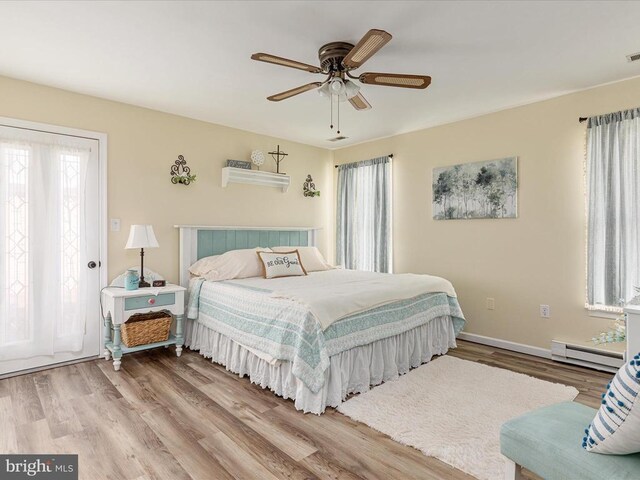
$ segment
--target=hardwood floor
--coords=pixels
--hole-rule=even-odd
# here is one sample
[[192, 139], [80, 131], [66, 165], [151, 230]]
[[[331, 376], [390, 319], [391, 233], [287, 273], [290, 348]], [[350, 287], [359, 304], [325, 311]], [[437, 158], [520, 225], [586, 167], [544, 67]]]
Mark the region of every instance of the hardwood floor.
[[[114, 372], [110, 362], [98, 360], [0, 380], [0, 453], [79, 453], [80, 478], [89, 480], [208, 479], [280, 479], [284, 478], [359, 479], [473, 479], [467, 475], [414, 449], [400, 445], [387, 437], [330, 409], [322, 416], [304, 415], [295, 410], [291, 401], [284, 400], [188, 350], [178, 359], [171, 350], [158, 349], [124, 357], [121, 372]], [[542, 379], [574, 386], [581, 392], [576, 401], [595, 407], [599, 406], [600, 394], [612, 375], [462, 341], [449, 353], [453, 356], [523, 373]]]

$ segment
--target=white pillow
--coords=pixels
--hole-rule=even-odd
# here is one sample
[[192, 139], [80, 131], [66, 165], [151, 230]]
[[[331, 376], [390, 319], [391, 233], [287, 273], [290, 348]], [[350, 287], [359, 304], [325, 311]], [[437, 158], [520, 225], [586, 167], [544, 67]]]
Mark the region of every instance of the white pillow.
[[233, 250], [223, 253], [210, 262], [211, 269], [202, 276], [207, 280], [214, 281], [218, 281], [254, 277], [258, 277], [262, 275], [262, 264], [256, 254], [256, 252], [270, 252], [269, 248], [256, 248], [252, 249], [245, 249]]
[[333, 268], [325, 259], [317, 247], [311, 246], [290, 247], [284, 246], [273, 247], [271, 251], [280, 253], [285, 252], [289, 252], [295, 249], [297, 250], [300, 256], [301, 262], [307, 272], [323, 271], [328, 270]]
[[596, 453], [622, 455], [640, 452], [640, 401], [637, 397], [640, 393], [640, 353], [621, 367], [613, 379], [607, 386], [607, 390], [602, 396], [602, 404], [592, 422], [585, 431], [586, 435], [583, 439], [582, 445], [587, 451]]
[[273, 278], [293, 276], [303, 276], [307, 274], [300, 259], [300, 256], [297, 250], [277, 253], [273, 252], [258, 252], [257, 254], [263, 266], [263, 276], [268, 279]]
[[197, 261], [189, 267], [189, 272], [193, 275], [198, 276], [202, 276], [206, 274], [212, 270], [216, 264], [216, 260], [218, 259], [220, 255], [213, 255], [215, 256], [204, 257]]

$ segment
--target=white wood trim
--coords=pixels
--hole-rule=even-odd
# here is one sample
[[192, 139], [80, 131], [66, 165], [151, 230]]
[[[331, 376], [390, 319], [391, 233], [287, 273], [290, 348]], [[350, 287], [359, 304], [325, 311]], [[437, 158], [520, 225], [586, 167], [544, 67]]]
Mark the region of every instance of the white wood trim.
[[[99, 173], [100, 177], [99, 181], [100, 195], [100, 264], [100, 290], [108, 286], [108, 234], [109, 230], [108, 211], [108, 152], [107, 148], [108, 142], [108, 137], [106, 133], [96, 133], [86, 132], [96, 136], [99, 143]], [[99, 352], [104, 351], [104, 336], [99, 334], [100, 340], [100, 345]], [[100, 319], [102, 325], [102, 316]]]
[[196, 261], [197, 255], [197, 227], [180, 227], [180, 254], [179, 252], [180, 263], [179, 267], [180, 271], [180, 285], [188, 289], [188, 286], [190, 277], [189, 268]]
[[239, 183], [281, 188], [283, 192], [287, 192], [291, 182], [291, 178], [287, 175], [261, 171], [231, 167], [224, 167], [222, 170], [222, 188], [227, 187], [229, 183]]
[[317, 232], [322, 227], [288, 227], [284, 226], [262, 227], [236, 226], [215, 226], [193, 225], [173, 225], [180, 230], [179, 263], [180, 279], [180, 286], [188, 288], [190, 277], [189, 267], [197, 260], [197, 230], [234, 230], [257, 231], [305, 231], [309, 233], [308, 238], [309, 246], [317, 246], [318, 237]]
[[[0, 126], [19, 128], [46, 133], [51, 133], [89, 139], [98, 141], [98, 148], [99, 202], [99, 257], [100, 266], [99, 281], [100, 291], [108, 285], [108, 171], [107, 167], [108, 159], [108, 137], [106, 133], [68, 127], [0, 116]], [[103, 351], [103, 337], [99, 334], [100, 340], [99, 351]]]
[[0, 126], [4, 126], [16, 128], [21, 128], [46, 133], [51, 133], [77, 137], [96, 140], [104, 140], [106, 143], [107, 133], [78, 129], [69, 127], [24, 120], [0, 116]]
[[611, 320], [615, 320], [621, 316], [621, 313], [599, 310], [593, 310], [587, 309], [589, 318], [590, 317], [603, 318]]
[[70, 365], [91, 361], [103, 358], [101, 353], [98, 355], [90, 356], [77, 359], [59, 362], [37, 367], [21, 370], [3, 374], [0, 375], [0, 380], [9, 378], [28, 374], [60, 367]]
[[460, 339], [472, 342], [504, 349], [521, 353], [527, 354], [544, 358], [551, 359], [551, 350], [537, 347], [485, 336], [465, 332], [461, 332], [457, 337]]

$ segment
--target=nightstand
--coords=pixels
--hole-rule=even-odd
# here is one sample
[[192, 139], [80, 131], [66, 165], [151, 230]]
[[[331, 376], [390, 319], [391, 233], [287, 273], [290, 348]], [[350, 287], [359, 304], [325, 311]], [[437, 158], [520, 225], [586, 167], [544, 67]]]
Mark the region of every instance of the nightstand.
[[[104, 329], [104, 350], [102, 356], [108, 361], [112, 355], [114, 370], [119, 371], [121, 364], [121, 359], [123, 354], [140, 351], [163, 346], [176, 345], [176, 356], [181, 356], [184, 340], [183, 335], [184, 307], [185, 287], [170, 284], [165, 287], [155, 288], [142, 288], [130, 291], [116, 287], [109, 287], [102, 290], [102, 307], [105, 320]], [[175, 333], [170, 333], [169, 340], [131, 347], [127, 347], [121, 343], [121, 327], [133, 314], [155, 312], [167, 309], [175, 318]]]

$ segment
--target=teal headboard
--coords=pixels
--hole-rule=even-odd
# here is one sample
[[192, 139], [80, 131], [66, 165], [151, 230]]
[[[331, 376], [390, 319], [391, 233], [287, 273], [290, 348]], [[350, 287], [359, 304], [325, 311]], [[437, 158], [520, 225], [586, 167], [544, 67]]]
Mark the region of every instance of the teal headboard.
[[273, 230], [197, 230], [197, 260], [208, 256], [221, 254], [230, 250], [260, 247], [291, 246], [305, 246], [309, 245], [309, 231]]
[[188, 268], [197, 260], [207, 256], [218, 255], [230, 250], [239, 249], [261, 247], [288, 246], [316, 246], [316, 234], [319, 228], [311, 227], [228, 227], [206, 226], [176, 225], [180, 230], [180, 284], [188, 287], [189, 275]]

